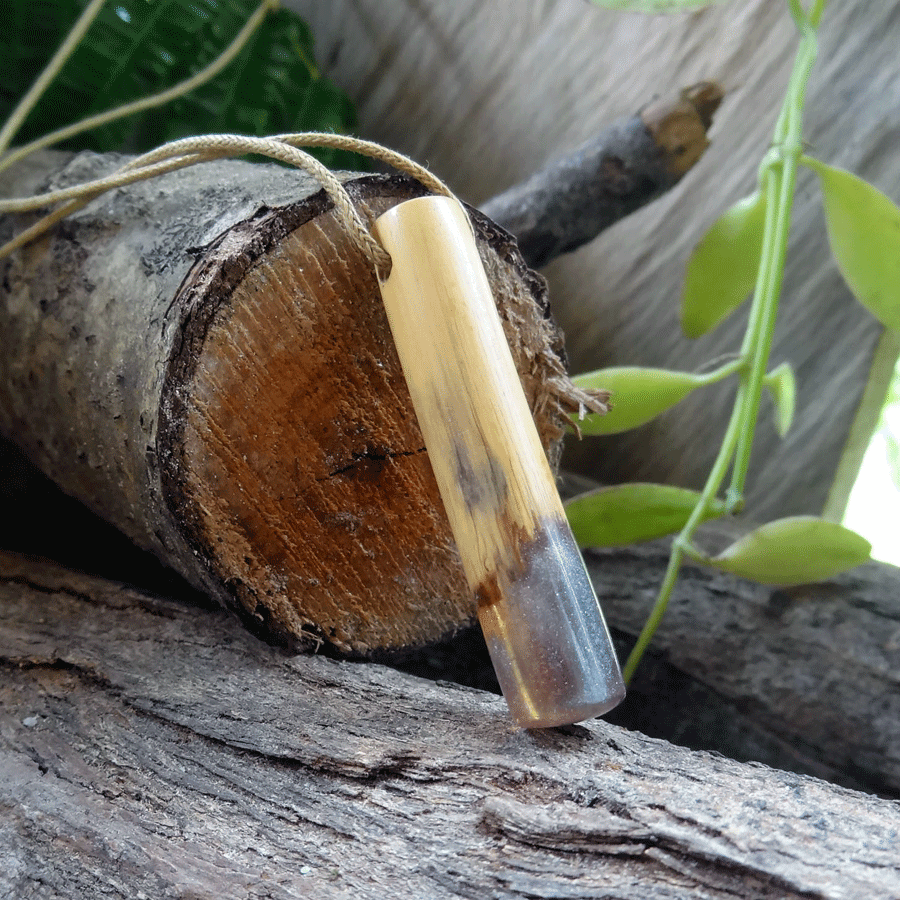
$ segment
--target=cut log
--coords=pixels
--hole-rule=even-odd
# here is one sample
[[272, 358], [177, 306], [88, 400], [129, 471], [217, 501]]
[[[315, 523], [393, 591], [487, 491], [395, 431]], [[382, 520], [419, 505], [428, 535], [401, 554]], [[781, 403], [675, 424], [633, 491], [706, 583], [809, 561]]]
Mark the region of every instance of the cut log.
[[900, 896], [900, 805], [807, 778], [681, 749], [601, 722], [531, 733], [512, 727], [500, 698], [452, 685], [436, 684], [375, 665], [285, 654], [256, 641], [220, 611], [201, 609], [4, 554], [0, 558], [0, 800], [4, 823], [0, 854], [0, 895], [24, 898], [175, 897], [212, 898], [449, 898], [718, 898], [868, 900]]
[[[20, 444], [43, 471], [130, 536], [238, 613], [251, 629], [290, 643], [327, 641], [346, 651], [422, 644], [471, 620], [474, 610], [397, 359], [372, 266], [340, 225], [319, 186], [295, 171], [220, 161], [108, 194], [65, 222], [50, 235], [5, 261], [0, 327], [11, 349], [0, 361], [0, 431]], [[565, 377], [560, 336], [549, 319], [544, 281], [526, 268], [508, 235], [474, 212], [479, 248], [541, 441], [552, 461], [557, 458], [567, 414], [583, 399]], [[51, 155], [6, 175], [2, 193], [32, 193], [38, 184], [67, 185], [111, 170], [116, 160], [84, 154], [47, 180], [60, 158]], [[406, 178], [347, 176], [347, 191], [368, 218], [424, 191]]]

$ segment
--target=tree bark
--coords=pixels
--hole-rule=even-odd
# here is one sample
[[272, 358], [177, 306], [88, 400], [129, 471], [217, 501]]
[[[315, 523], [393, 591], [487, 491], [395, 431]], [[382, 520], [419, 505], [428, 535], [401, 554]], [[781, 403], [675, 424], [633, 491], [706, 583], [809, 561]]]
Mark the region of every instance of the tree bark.
[[[106, 195], [6, 262], [0, 327], [11, 349], [0, 361], [0, 431], [20, 444], [46, 474], [190, 580], [236, 611], [250, 628], [286, 642], [330, 642], [346, 651], [423, 644], [472, 619], [473, 607], [392, 341], [372, 266], [341, 227], [319, 186], [294, 171], [220, 161]], [[560, 335], [549, 319], [544, 282], [526, 268], [509, 236], [473, 212], [482, 257], [544, 447], [555, 461], [568, 414], [586, 399], [565, 376]], [[19, 193], [91, 179], [115, 161], [84, 153], [53, 175], [54, 155], [7, 174]], [[346, 186], [365, 218], [423, 191], [406, 178], [347, 176]]]
[[0, 894], [18, 897], [350, 898], [443, 897], [780, 898], [887, 898], [900, 894], [899, 805], [786, 773], [678, 748], [601, 722], [531, 733], [511, 727], [500, 698], [445, 683], [433, 683], [375, 665], [287, 654], [256, 641], [223, 613], [153, 596], [6, 553], [0, 557], [0, 658], [5, 672], [0, 690], [0, 800], [5, 828], [0, 850]]

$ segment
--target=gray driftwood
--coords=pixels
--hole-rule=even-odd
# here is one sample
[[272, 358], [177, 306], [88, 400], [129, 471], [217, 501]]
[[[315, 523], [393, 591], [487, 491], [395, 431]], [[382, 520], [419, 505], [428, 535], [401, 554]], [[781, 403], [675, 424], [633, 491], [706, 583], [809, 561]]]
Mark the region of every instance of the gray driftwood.
[[678, 748], [601, 722], [530, 734], [511, 727], [500, 698], [445, 683], [433, 683], [375, 665], [287, 655], [257, 642], [222, 611], [194, 607], [18, 557], [0, 556], [0, 804], [3, 810], [0, 895], [19, 898], [333, 898], [452, 897], [611, 898], [891, 898], [900, 894], [900, 805], [811, 779]]
[[624, 117], [606, 127], [574, 151], [548, 163], [529, 178], [481, 205], [482, 212], [513, 234], [527, 263], [537, 269], [591, 241], [602, 231], [672, 188], [697, 163], [709, 144], [706, 135], [722, 97], [719, 86], [706, 83], [682, 91], [679, 95], [651, 103], [640, 114]]
[[[649, 16], [604, 11], [583, 0], [531, 3], [425, 0], [285, 0], [310, 21], [323, 69], [358, 102], [361, 132], [428, 162], [463, 198], [478, 204], [527, 178], [546, 162], [588, 140], [600, 121], [631, 113], [647, 97], [708, 78], [720, 83], [727, 94], [711, 134], [713, 144], [699, 165], [668, 196], [606, 232], [592, 245], [547, 267], [554, 312], [565, 333], [574, 372], [610, 365], [651, 365], [691, 370], [739, 347], [740, 315], [709, 337], [692, 343], [682, 336], [676, 319], [684, 263], [694, 243], [722, 210], [753, 188], [758, 163], [768, 145], [796, 45], [796, 34], [784, 1], [764, 0], [719, 4], [691, 15]], [[798, 373], [798, 417], [787, 441], [780, 441], [769, 421], [762, 423], [751, 476], [748, 509], [758, 521], [798, 512], [822, 511], [866, 383], [881, 329], [851, 298], [829, 257], [813, 175], [805, 171], [800, 177], [781, 319], [773, 349], [773, 365], [790, 359]], [[821, 29], [821, 54], [808, 93], [805, 136], [811, 152], [828, 162], [851, 169], [900, 201], [900, 56], [900, 12], [896, 4], [851, 0], [827, 6]], [[577, 446], [569, 460], [607, 483], [634, 478], [695, 486], [703, 482], [721, 433], [731, 389], [725, 385], [702, 394], [640, 432]], [[831, 508], [839, 511], [880, 406], [897, 348], [896, 342], [887, 350], [855, 453]]]
[[[693, 565], [685, 566], [661, 626], [629, 689], [625, 702], [606, 716], [611, 722], [691, 748], [714, 751], [742, 761], [754, 761], [891, 798], [900, 796], [900, 568], [873, 562], [826, 583], [782, 589], [762, 586]], [[669, 559], [667, 540], [639, 546], [587, 551], [587, 564], [622, 658], [629, 652], [648, 615]], [[393, 662], [408, 671], [498, 690], [480, 633], [466, 631], [448, 642]], [[720, 547], [735, 537], [734, 530], [719, 523], [704, 530], [703, 542]]]

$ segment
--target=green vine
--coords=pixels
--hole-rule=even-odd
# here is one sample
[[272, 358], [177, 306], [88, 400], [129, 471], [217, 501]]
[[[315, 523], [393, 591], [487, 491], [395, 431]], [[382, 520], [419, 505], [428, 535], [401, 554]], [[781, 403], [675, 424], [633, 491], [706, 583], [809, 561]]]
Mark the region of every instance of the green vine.
[[[566, 506], [581, 545], [622, 543], [614, 538], [616, 531], [637, 540], [658, 536], [660, 523], [677, 522], [667, 569], [650, 614], [624, 669], [626, 681], [630, 679], [662, 620], [685, 558], [769, 584], [792, 584], [824, 579], [867, 560], [871, 547], [865, 539], [840, 525], [812, 516], [791, 517], [761, 526], [714, 557], [706, 554], [694, 544], [698, 528], [705, 520], [742, 511], [750, 458], [764, 388], [773, 395], [779, 433], [784, 434], [792, 421], [795, 392], [793, 373], [786, 364], [767, 374], [767, 370], [785, 269], [792, 208], [798, 171], [802, 164], [819, 175], [832, 253], [853, 294], [885, 325], [900, 331], [900, 210], [888, 198], [855, 176], [803, 155], [802, 121], [807, 85], [818, 51], [817, 34], [826, 0], [813, 0], [806, 9], [799, 0], [786, 0], [799, 35], [799, 45], [771, 146], [759, 166], [757, 192], [734, 205], [710, 229], [689, 260], [682, 306], [682, 327], [689, 337], [698, 337], [716, 326], [753, 293], [743, 344], [735, 360], [708, 376], [639, 368], [602, 370], [574, 378], [581, 387], [612, 387], [613, 399], [626, 408], [618, 417], [630, 427], [647, 422], [697, 388], [735, 373], [738, 382], [734, 405], [717, 455], [703, 489], [698, 493], [662, 486], [640, 485], [640, 503], [627, 493], [636, 486], [622, 485], [573, 500]], [[600, 6], [657, 12], [694, 8], [701, 4], [684, 0], [629, 2], [625, 0], [595, 0]], [[614, 410], [609, 424], [592, 416], [583, 423], [586, 434], [618, 431]], [[723, 500], [719, 498], [730, 471], [730, 478]]]

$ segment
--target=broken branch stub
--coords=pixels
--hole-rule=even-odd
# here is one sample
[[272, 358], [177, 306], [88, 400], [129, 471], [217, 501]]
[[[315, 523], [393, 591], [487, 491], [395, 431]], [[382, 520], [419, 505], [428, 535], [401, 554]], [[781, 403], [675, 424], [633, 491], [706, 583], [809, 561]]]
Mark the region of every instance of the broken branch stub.
[[709, 145], [707, 133], [724, 93], [716, 83], [703, 82], [647, 105], [639, 114], [615, 120], [574, 150], [548, 163], [528, 179], [489, 200], [480, 208], [489, 217], [516, 236], [520, 250], [530, 267], [542, 268], [558, 256], [586, 244], [611, 225], [654, 200], [676, 184], [697, 163]]

